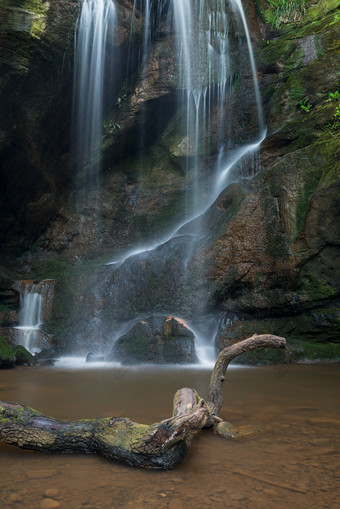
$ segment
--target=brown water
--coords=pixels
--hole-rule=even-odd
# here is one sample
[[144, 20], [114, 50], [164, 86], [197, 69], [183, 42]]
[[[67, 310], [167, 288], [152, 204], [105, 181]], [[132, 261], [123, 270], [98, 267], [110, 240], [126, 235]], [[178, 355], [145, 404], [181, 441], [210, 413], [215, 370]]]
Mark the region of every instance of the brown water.
[[[229, 369], [224, 389], [225, 404], [220, 416], [236, 425], [258, 424], [263, 427], [262, 433], [236, 441], [224, 440], [205, 430], [195, 439], [187, 456], [177, 468], [168, 472], [150, 472], [118, 465], [100, 457], [88, 455], [51, 455], [21, 450], [9, 445], [0, 445], [0, 508], [104, 508], [154, 508], [167, 509], [196, 508], [340, 508], [339, 490], [340, 480], [340, 416], [339, 393], [340, 369], [336, 366], [281, 366], [277, 367]], [[17, 368], [0, 372], [0, 400], [17, 401], [31, 406], [48, 415], [68, 419], [102, 416], [125, 416], [138, 422], [151, 423], [171, 416], [173, 392], [182, 387], [194, 387], [204, 397], [210, 372], [196, 369], [139, 369], [129, 368], [110, 370], [77, 370], [46, 368]]]

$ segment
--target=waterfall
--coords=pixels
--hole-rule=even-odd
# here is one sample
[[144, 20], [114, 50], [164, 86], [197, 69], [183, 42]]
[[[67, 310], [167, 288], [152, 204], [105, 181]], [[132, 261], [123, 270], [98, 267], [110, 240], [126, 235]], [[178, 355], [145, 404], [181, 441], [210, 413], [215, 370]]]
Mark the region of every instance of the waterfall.
[[46, 280], [37, 283], [29, 281], [24, 281], [19, 285], [21, 289], [20, 298], [20, 305], [19, 324], [16, 328], [19, 332], [19, 341], [26, 349], [32, 353], [39, 352], [43, 343], [40, 328], [44, 321], [44, 317], [47, 313], [47, 309], [49, 306], [51, 297], [50, 293], [51, 287], [51, 283]]
[[[179, 103], [184, 103], [183, 114], [183, 120], [186, 143], [186, 169], [188, 177], [187, 187], [189, 191], [187, 211], [191, 215], [201, 208], [205, 201], [205, 192], [202, 193], [200, 156], [209, 151], [210, 116], [215, 108], [222, 113], [226, 98], [228, 80], [230, 76], [229, 47], [229, 29], [224, 0], [216, 0], [209, 2], [202, 0], [172, 0], [172, 7], [176, 37], [179, 97]], [[224, 126], [224, 121], [221, 114], [218, 138], [222, 133]]]
[[231, 2], [234, 6], [238, 13], [241, 19], [246, 38], [253, 80], [255, 96], [256, 100], [258, 116], [258, 122], [259, 126], [260, 136], [262, 136], [265, 128], [264, 123], [262, 103], [257, 77], [255, 61], [251, 41], [248, 26], [242, 3], [242, 0], [231, 0]]
[[[197, 227], [198, 219], [208, 210], [229, 182], [228, 178], [234, 172], [233, 181], [242, 176], [242, 164], [247, 158], [251, 160], [251, 166], [257, 167], [255, 155], [266, 135], [266, 129], [264, 125], [262, 103], [258, 83], [254, 56], [246, 18], [241, 0], [229, 0], [246, 41], [257, 112], [258, 135], [256, 140], [241, 145], [229, 150], [227, 156], [222, 157], [220, 152], [217, 163], [217, 169], [208, 189], [202, 190], [198, 176], [200, 152], [209, 150], [210, 117], [217, 109], [219, 116], [218, 139], [222, 139], [224, 131], [228, 128], [229, 144], [235, 143], [231, 129], [226, 126], [231, 119], [224, 119], [224, 106], [232, 99], [229, 30], [230, 20], [227, 15], [224, 0], [170, 0], [170, 20], [174, 25], [177, 49], [178, 87], [178, 106], [182, 120], [187, 174], [191, 181], [187, 183], [191, 191], [186, 219], [181, 223], [174, 226], [164, 237], [133, 249], [109, 264], [120, 265], [133, 256], [155, 249], [184, 232], [198, 234]], [[150, 4], [146, 2], [145, 21], [150, 22]], [[147, 52], [142, 49], [144, 62], [147, 58]], [[147, 31], [144, 25], [144, 42]]]
[[[230, 182], [252, 176], [258, 171], [257, 152], [266, 134], [255, 63], [248, 27], [241, 0], [171, 0], [167, 2], [158, 2], [135, 0], [132, 17], [133, 25], [136, 11], [143, 11], [142, 46], [139, 51], [139, 68], [136, 73], [141, 83], [147, 74], [144, 67], [148, 66], [151, 43], [161, 19], [166, 19], [168, 33], [173, 34], [177, 57], [176, 65], [177, 93], [174, 97], [175, 124], [180, 142], [176, 150], [185, 161], [187, 197], [186, 216], [180, 224], [172, 225], [172, 230], [164, 232], [163, 237], [135, 247], [107, 265], [105, 277], [92, 292], [93, 300], [98, 301], [100, 294], [105, 304], [101, 317], [101, 322], [111, 343], [120, 338], [110, 330], [128, 330], [131, 324], [149, 315], [170, 315], [185, 320], [196, 337], [196, 349], [201, 364], [211, 365], [214, 359], [214, 341], [217, 329], [215, 317], [201, 318], [199, 309], [204, 309], [204, 295], [194, 296], [197, 303], [196, 316], [184, 316], [183, 305], [183, 295], [192, 282], [188, 281], [188, 267], [203, 244], [209, 237], [211, 225], [206, 226], [206, 218], [217, 198]], [[231, 106], [233, 98], [233, 87], [239, 68], [234, 59], [237, 54], [232, 36], [236, 21], [240, 32], [239, 43], [243, 61], [248, 61], [247, 74], [252, 76], [249, 84], [254, 96], [254, 139], [240, 143], [233, 131], [233, 112]], [[78, 51], [78, 76], [87, 75], [93, 64]], [[144, 125], [147, 125], [147, 109], [141, 112], [140, 148], [144, 148]], [[84, 0], [83, 9], [92, 20], [88, 20], [87, 27], [95, 24], [97, 13], [88, 11], [88, 5], [96, 3]], [[89, 319], [88, 330], [96, 334], [98, 319], [97, 315]], [[98, 105], [98, 110], [102, 112], [103, 105], [100, 98], [88, 95], [88, 101]], [[79, 23], [78, 48], [86, 44], [81, 42], [83, 10]], [[217, 153], [215, 164], [210, 164], [208, 174], [206, 168], [209, 155]], [[127, 76], [131, 78], [133, 57], [127, 63]], [[136, 50], [130, 41], [129, 56]], [[203, 275], [195, 272], [196, 279], [203, 279]], [[105, 39], [107, 31], [101, 30], [101, 37]], [[96, 0], [103, 6], [112, 3]], [[97, 94], [101, 95], [102, 85], [97, 90]], [[98, 46], [105, 47], [102, 39]], [[93, 153], [88, 161], [95, 159]]]
[[98, 186], [101, 160], [100, 150], [103, 119], [104, 97], [104, 86], [106, 78], [106, 55], [109, 30], [113, 30], [115, 22], [115, 6], [112, 0], [83, 0], [79, 19], [76, 26], [75, 47], [74, 92], [73, 108], [74, 130], [74, 142], [77, 161], [76, 165], [79, 173], [86, 180], [86, 195]]

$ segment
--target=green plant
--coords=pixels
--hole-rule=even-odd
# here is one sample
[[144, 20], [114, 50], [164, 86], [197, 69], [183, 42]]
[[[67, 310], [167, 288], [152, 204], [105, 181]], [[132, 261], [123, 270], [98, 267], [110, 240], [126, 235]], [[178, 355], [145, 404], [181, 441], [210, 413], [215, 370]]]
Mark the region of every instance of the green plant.
[[122, 102], [126, 100], [127, 98], [126, 94], [122, 94], [124, 95], [118, 97], [116, 102], [115, 104], [118, 108], [119, 109], [121, 108], [122, 104]]
[[107, 131], [107, 132], [111, 134], [117, 130], [121, 129], [120, 128], [120, 124], [119, 124], [115, 122], [111, 122], [113, 123], [105, 124], [104, 123], [104, 127]]
[[267, 22], [273, 24], [277, 28], [283, 23], [300, 22], [305, 14], [306, 8], [307, 0], [266, 0], [270, 5], [269, 9], [265, 13], [265, 18]]
[[334, 13], [334, 19], [330, 24], [329, 22], [329, 26], [331, 26], [335, 24], [340, 21], [340, 13], [336, 13], [335, 15]]
[[121, 108], [123, 101], [126, 101], [127, 97], [126, 93], [127, 87], [127, 77], [123, 82], [121, 86], [120, 93], [115, 104], [119, 110]]
[[329, 97], [327, 101], [330, 101], [335, 102], [339, 100], [340, 100], [340, 91], [338, 90], [337, 89], [334, 93], [330, 92], [329, 93]]
[[309, 112], [313, 105], [309, 102], [309, 98], [306, 98], [306, 99], [299, 101], [299, 108], [303, 110], [304, 112], [309, 113]]
[[340, 120], [340, 104], [338, 107], [337, 105], [334, 115], [334, 117], [338, 123]]

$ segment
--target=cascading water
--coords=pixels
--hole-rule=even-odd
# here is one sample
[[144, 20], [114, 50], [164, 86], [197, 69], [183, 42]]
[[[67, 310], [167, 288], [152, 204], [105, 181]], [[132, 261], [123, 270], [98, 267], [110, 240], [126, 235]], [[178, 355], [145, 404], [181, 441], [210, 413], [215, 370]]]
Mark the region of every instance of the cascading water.
[[40, 328], [43, 323], [49, 298], [50, 285], [46, 280], [38, 283], [26, 282], [23, 287], [22, 292], [20, 295], [20, 305], [19, 325], [15, 328], [20, 332], [19, 341], [26, 349], [32, 353], [41, 351], [42, 341]]
[[[202, 364], [211, 365], [215, 355], [212, 347], [217, 328], [216, 318], [200, 320], [205, 300], [202, 287], [196, 296], [192, 282], [193, 272], [188, 272], [189, 265], [195, 262], [195, 256], [210, 236], [209, 216], [213, 204], [230, 181], [253, 175], [257, 151], [265, 136], [262, 108], [251, 41], [241, 0], [229, 0], [230, 12], [226, 13], [226, 2], [222, 0], [170, 0], [167, 16], [170, 27], [175, 36], [177, 52], [177, 97], [175, 107], [177, 112], [179, 139], [178, 151], [185, 159], [187, 186], [187, 214], [185, 219], [162, 238], [143, 246], [139, 246], [109, 264], [104, 279], [93, 292], [94, 299], [98, 301], [98, 295], [105, 296], [105, 305], [101, 316], [106, 336], [114, 342], [119, 338], [109, 330], [116, 329], [127, 330], [144, 317], [150, 315], [168, 315], [180, 317], [190, 324], [189, 328], [195, 333], [198, 357]], [[252, 77], [252, 86], [257, 115], [253, 131], [258, 133], [254, 141], [240, 144], [233, 137], [232, 109], [228, 119], [225, 113], [226, 107], [232, 100], [236, 64], [232, 59], [231, 27], [233, 18], [237, 22], [241, 35], [243, 59], [248, 54], [248, 72]], [[155, 4], [147, 0], [144, 4], [144, 31], [140, 62], [147, 66], [151, 28], [154, 24], [152, 9]], [[215, 165], [210, 165], [210, 173], [206, 174], [207, 155], [216, 152]], [[163, 9], [163, 2], [156, 5], [156, 17], [161, 17], [157, 9]], [[193, 301], [189, 306], [185, 300], [189, 292]], [[194, 277], [199, 280], [204, 277], [196, 270]], [[92, 320], [94, 332], [99, 321]], [[215, 147], [211, 147], [213, 137]]]
[[77, 22], [75, 44], [74, 97], [73, 103], [74, 139], [77, 171], [86, 180], [86, 199], [91, 190], [96, 190], [100, 173], [101, 157], [100, 147], [103, 124], [104, 92], [104, 85], [106, 78], [106, 66], [108, 34], [113, 30], [115, 23], [115, 6], [112, 0], [83, 0], [80, 17]]
[[[190, 215], [195, 214], [201, 208], [205, 201], [200, 180], [200, 156], [209, 151], [209, 136], [210, 128], [209, 124], [212, 107], [222, 112], [226, 99], [228, 78], [230, 77], [229, 60], [228, 19], [225, 10], [225, 2], [218, 0], [211, 2], [206, 2], [202, 0], [172, 0], [172, 9], [176, 35], [179, 95], [178, 101], [183, 104], [182, 113], [185, 135], [186, 169], [188, 177], [187, 186], [189, 190], [188, 203], [188, 211]], [[224, 122], [221, 116], [218, 137], [223, 132]]]

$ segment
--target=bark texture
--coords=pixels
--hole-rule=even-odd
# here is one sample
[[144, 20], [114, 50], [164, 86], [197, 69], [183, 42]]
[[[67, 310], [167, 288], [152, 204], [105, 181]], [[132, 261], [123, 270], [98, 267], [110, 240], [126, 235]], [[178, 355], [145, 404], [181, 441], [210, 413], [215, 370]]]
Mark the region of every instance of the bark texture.
[[210, 380], [208, 392], [208, 404], [210, 409], [213, 414], [218, 416], [223, 403], [222, 392], [222, 387], [225, 380], [225, 374], [229, 364], [234, 358], [246, 352], [262, 347], [281, 348], [285, 348], [286, 344], [285, 338], [268, 334], [259, 335], [255, 335], [245, 340], [225, 348], [219, 355], [216, 361]]
[[0, 441], [26, 449], [52, 453], [98, 453], [112, 460], [135, 466], [151, 469], [168, 469], [173, 467], [183, 459], [195, 434], [205, 427], [219, 427], [222, 420], [218, 416], [223, 401], [221, 392], [226, 370], [230, 361], [238, 355], [258, 347], [285, 348], [285, 339], [271, 335], [256, 335], [235, 345], [228, 347], [221, 352], [216, 362], [209, 385], [209, 401], [208, 405], [194, 389], [184, 388], [177, 391], [174, 397], [172, 417], [151, 425], [147, 425], [135, 423], [126, 418], [116, 417], [67, 421], [50, 418], [33, 409], [16, 403], [0, 402]]

